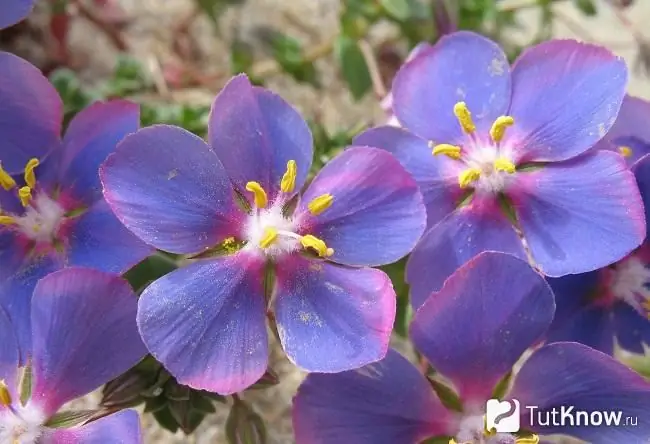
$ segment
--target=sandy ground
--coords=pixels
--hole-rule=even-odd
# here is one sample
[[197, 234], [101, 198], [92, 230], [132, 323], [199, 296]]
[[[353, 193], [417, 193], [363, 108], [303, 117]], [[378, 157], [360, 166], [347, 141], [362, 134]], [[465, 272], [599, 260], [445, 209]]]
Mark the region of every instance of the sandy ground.
[[[220, 31], [217, 35], [207, 19], [201, 18], [190, 29], [198, 44], [193, 48], [204, 72], [224, 72], [223, 77], [215, 81], [214, 88], [193, 89], [169, 95], [172, 100], [208, 104], [228, 76], [226, 72], [229, 42], [236, 37], [254, 45], [259, 59], [269, 59], [260, 30], [270, 24], [299, 39], [308, 47], [317, 46], [337, 35], [337, 18], [341, 5], [338, 0], [249, 0], [240, 7], [229, 9], [221, 21]], [[323, 88], [319, 90], [299, 85], [285, 75], [273, 75], [267, 85], [298, 107], [308, 118], [317, 116], [330, 128], [351, 127], [361, 121], [380, 123], [382, 116], [377, 100], [371, 94], [356, 104], [343, 87], [331, 58], [327, 57], [316, 63], [322, 75]], [[191, 11], [191, 0], [120, 0], [128, 13], [137, 19], [128, 27], [127, 36], [136, 56], [145, 61], [155, 76], [159, 75], [160, 66], [174, 59], [169, 47], [173, 44], [170, 30]], [[601, 0], [600, 14], [594, 18], [585, 18], [568, 2], [556, 6], [564, 18], [554, 29], [554, 36], [604, 42], [633, 67], [639, 50], [630, 33], [607, 5]], [[298, 371], [278, 352], [274, 352], [270, 362], [282, 380], [280, 385], [272, 389], [244, 394], [244, 398], [253, 402], [269, 425], [269, 444], [292, 444], [290, 411], [291, 399], [304, 375]], [[74, 27], [72, 34], [72, 50], [83, 64], [93, 68], [83, 75], [91, 82], [108, 74], [115, 62], [115, 54], [106, 38], [87, 24], [81, 23]], [[174, 435], [160, 429], [148, 415], [143, 417], [146, 443], [170, 444], [174, 443], [225, 444], [222, 428], [228, 412], [227, 407], [218, 407], [218, 412], [208, 418], [190, 438], [179, 433]], [[637, 0], [635, 6], [626, 11], [634, 29], [642, 30], [650, 20], [650, 0]], [[629, 89], [630, 93], [650, 99], [650, 83], [642, 73], [633, 70]], [[534, 13], [526, 11], [520, 14], [525, 29], [512, 37], [527, 40], [537, 18]], [[390, 29], [382, 29], [377, 34], [390, 33]], [[92, 403], [96, 396], [85, 401]]]

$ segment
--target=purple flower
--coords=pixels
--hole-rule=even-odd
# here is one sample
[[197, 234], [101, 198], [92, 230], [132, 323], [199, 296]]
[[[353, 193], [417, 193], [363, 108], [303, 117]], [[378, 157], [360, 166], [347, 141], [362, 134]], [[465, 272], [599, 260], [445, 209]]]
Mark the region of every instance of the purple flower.
[[5, 313], [0, 308], [0, 436], [0, 443], [26, 443], [55, 444], [72, 443], [133, 444], [141, 442], [138, 414], [132, 410], [119, 412], [87, 424], [70, 428], [49, 428], [48, 422], [63, 404], [91, 392], [136, 364], [147, 352], [138, 334], [136, 322], [137, 299], [127, 282], [117, 276], [85, 268], [68, 268], [48, 275], [40, 281], [34, 291], [31, 313], [32, 329], [31, 391], [21, 391], [21, 374], [26, 370], [19, 367], [20, 352], [14, 328]]
[[[568, 342], [543, 346], [534, 351], [510, 378], [509, 373], [527, 349], [537, 343], [551, 322], [554, 311], [553, 294], [543, 278], [524, 262], [508, 254], [485, 252], [466, 263], [447, 280], [440, 291], [432, 294], [417, 312], [410, 328], [410, 336], [417, 349], [452, 386], [458, 397], [456, 405], [448, 402], [445, 408], [432, 389], [430, 382], [411, 364], [397, 352], [391, 351], [384, 360], [357, 370], [332, 375], [310, 374], [297, 392], [293, 407], [293, 420], [297, 443], [324, 444], [401, 444], [418, 443], [429, 437], [444, 437], [452, 443], [511, 444], [538, 443], [538, 438], [529, 434], [561, 434], [573, 436], [595, 444], [645, 442], [650, 436], [650, 420], [646, 414], [650, 404], [650, 384], [637, 374], [608, 356], [580, 344]], [[523, 432], [517, 436], [486, 431], [486, 405], [500, 382], [506, 382], [505, 399], [518, 401]], [[563, 407], [590, 413], [594, 411], [621, 411], [622, 426], [614, 427], [546, 425], [545, 414]], [[638, 418], [636, 426], [625, 426], [626, 416]], [[532, 421], [528, 406], [538, 407]]]
[[6, 28], [15, 24], [23, 20], [31, 11], [36, 0], [2, 0], [0, 7], [0, 29]]
[[412, 174], [420, 186], [428, 212], [428, 230], [411, 256], [407, 268], [413, 304], [417, 307], [460, 265], [482, 251], [495, 250], [526, 258], [524, 243], [533, 262], [546, 275], [559, 276], [590, 271], [619, 260], [639, 245], [645, 237], [645, 224], [641, 199], [633, 177], [621, 156], [607, 151], [587, 151], [603, 137], [614, 123], [624, 95], [627, 73], [624, 62], [603, 48], [566, 40], [546, 42], [525, 51], [510, 70], [505, 55], [495, 43], [473, 33], [459, 32], [442, 38], [436, 46], [420, 54], [400, 70], [393, 85], [395, 114], [404, 128], [379, 127], [360, 135], [354, 143], [382, 147], [393, 153]]
[[627, 94], [624, 99], [618, 116], [614, 124], [606, 135], [596, 146], [598, 149], [609, 149], [620, 153], [625, 157], [629, 165], [633, 164], [646, 154], [650, 153], [650, 102]]
[[[308, 371], [334, 372], [355, 368], [381, 359], [386, 353], [395, 313], [395, 294], [389, 278], [381, 271], [366, 267], [391, 263], [408, 254], [425, 228], [425, 210], [416, 183], [393, 156], [383, 150], [367, 147], [351, 147], [324, 167], [300, 197], [298, 193], [307, 179], [313, 155], [311, 131], [296, 110], [272, 92], [252, 86], [243, 74], [232, 79], [214, 101], [209, 124], [209, 144], [180, 128], [165, 126], [148, 127], [125, 139], [100, 170], [106, 199], [118, 218], [142, 240], [160, 249], [179, 254], [210, 256], [171, 273], [153, 283], [140, 295], [138, 324], [147, 348], [182, 384], [226, 394], [241, 391], [262, 376], [267, 366], [268, 349], [265, 319], [267, 308], [274, 311], [278, 335], [290, 360]], [[274, 287], [269, 291], [268, 270], [274, 271]]]
[[80, 113], [71, 121], [64, 138], [60, 141], [63, 107], [57, 92], [37, 68], [17, 57], [6, 53], [0, 53], [0, 144], [0, 301], [19, 328], [18, 337], [23, 353], [29, 353], [29, 323], [21, 321], [29, 318], [31, 294], [38, 279], [65, 266], [83, 266], [116, 273], [125, 271], [148, 255], [152, 249], [130, 233], [114, 216], [103, 199], [98, 171], [101, 163], [115, 148], [119, 140], [139, 127], [139, 112], [136, 104], [120, 100], [94, 104]]
[[[650, 244], [647, 239], [642, 245], [632, 253], [620, 261], [597, 271], [548, 280], [558, 300], [557, 314], [547, 336], [548, 341], [576, 341], [611, 355], [613, 354], [615, 341], [624, 349], [638, 353], [644, 353], [644, 344], [650, 345]], [[646, 155], [632, 167], [636, 177], [646, 209], [646, 220], [650, 220], [648, 213], [650, 209], [650, 156]], [[650, 144], [645, 145], [638, 143], [636, 151], [649, 151]]]

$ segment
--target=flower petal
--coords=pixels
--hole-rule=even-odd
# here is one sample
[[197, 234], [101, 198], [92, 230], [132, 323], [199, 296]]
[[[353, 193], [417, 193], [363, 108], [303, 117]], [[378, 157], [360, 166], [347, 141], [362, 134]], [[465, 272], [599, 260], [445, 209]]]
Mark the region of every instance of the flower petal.
[[395, 316], [396, 298], [390, 279], [383, 271], [367, 268], [351, 268], [306, 259], [296, 255], [277, 263], [275, 312], [280, 340], [289, 358], [298, 366], [308, 371], [327, 372], [338, 372], [356, 368], [381, 359], [385, 356]]
[[514, 203], [519, 222], [535, 262], [544, 273], [554, 277], [591, 271], [608, 265], [622, 258], [642, 243], [646, 233], [643, 205], [633, 174], [628, 170], [622, 157], [612, 152], [596, 151], [571, 161], [549, 165], [536, 171], [518, 174], [510, 196]]
[[497, 44], [484, 37], [470, 32], [462, 31], [441, 38], [433, 48], [422, 52], [413, 60], [402, 66], [393, 83], [393, 109], [398, 120], [403, 126], [422, 138], [439, 143], [459, 143], [463, 134], [458, 121], [453, 112], [455, 103], [464, 101], [471, 112], [478, 131], [483, 132], [489, 130], [495, 119], [506, 112], [510, 103], [511, 93], [510, 69], [507, 58]]
[[106, 160], [107, 156], [115, 151], [117, 144], [127, 135], [138, 130], [140, 121], [139, 108], [137, 104], [123, 100], [114, 100], [106, 102], [96, 102], [78, 113], [68, 127], [64, 138], [58, 175], [58, 184], [62, 190], [76, 200], [89, 206], [103, 197], [99, 176], [99, 167]]
[[293, 424], [297, 444], [386, 444], [419, 442], [430, 436], [447, 434], [447, 424], [452, 422], [451, 413], [444, 408], [435, 396], [430, 384], [411, 363], [394, 350], [390, 350], [384, 359], [359, 369], [335, 374], [310, 374], [301, 385], [293, 402]]
[[635, 353], [643, 354], [645, 352], [644, 345], [650, 345], [650, 321], [629, 305], [625, 303], [619, 303], [614, 310], [613, 319], [617, 342], [622, 349]]
[[123, 410], [78, 427], [68, 428], [47, 429], [43, 438], [43, 444], [72, 444], [76, 443], [91, 444], [141, 444], [143, 441], [139, 416], [135, 410]]
[[233, 183], [242, 194], [249, 196], [245, 188], [247, 181], [257, 181], [265, 190], [271, 200], [279, 193], [281, 180], [287, 169], [287, 161], [294, 160], [297, 165], [297, 176], [295, 182], [295, 192], [299, 191], [304, 183], [310, 170], [313, 154], [313, 144], [311, 132], [305, 121], [296, 110], [279, 96], [268, 90], [252, 86], [244, 74], [233, 77], [217, 96], [212, 107], [210, 117], [208, 138], [213, 149], [225, 167]]
[[20, 173], [30, 158], [43, 159], [50, 150], [59, 145], [59, 135], [63, 118], [63, 107], [60, 97], [55, 89], [37, 68], [26, 61], [12, 54], [0, 52], [0, 116], [0, 137], [2, 141], [2, 151], [0, 159], [3, 169], [10, 173]]
[[[410, 175], [391, 154], [383, 150], [367, 147], [350, 147], [327, 164], [314, 179], [303, 195], [296, 211], [297, 216], [300, 220], [300, 230], [302, 234], [312, 234], [322, 239], [334, 252], [330, 259], [339, 263], [356, 266], [375, 266], [394, 262], [410, 252], [423, 232], [426, 224], [426, 212], [418, 186]], [[331, 207], [317, 215], [312, 215], [307, 206], [312, 200], [324, 194], [330, 194], [334, 197]]]
[[650, 223], [650, 154], [644, 156], [633, 165], [632, 170], [634, 173], [639, 190], [643, 201], [646, 224]]
[[515, 255], [523, 259], [527, 259], [521, 243], [511, 224], [496, 205], [485, 202], [485, 204], [469, 205], [457, 210], [427, 232], [413, 251], [407, 263], [406, 272], [406, 279], [410, 286], [411, 303], [415, 309], [420, 307], [432, 292], [440, 290], [446, 279], [462, 265], [483, 251], [499, 251]]
[[650, 127], [647, 123], [650, 119], [650, 102], [637, 97], [626, 95], [624, 99], [616, 120], [614, 124], [607, 134], [605, 138], [610, 144], [612, 149], [617, 151], [622, 145], [631, 148], [632, 152], [626, 159], [628, 164], [632, 164], [645, 155], [650, 153]]
[[385, 149], [396, 157], [402, 165], [413, 177], [420, 188], [427, 211], [427, 225], [430, 227], [436, 224], [456, 208], [461, 198], [462, 192], [458, 185], [458, 162], [443, 156], [435, 157], [431, 154], [431, 149], [426, 141], [400, 128], [386, 126], [369, 129], [354, 139], [353, 144], [360, 146], [367, 146]]
[[146, 350], [138, 334], [136, 322], [137, 298], [127, 282], [118, 276], [84, 268], [68, 268], [49, 275], [41, 280], [35, 288], [32, 307], [33, 353], [33, 383], [32, 400], [52, 414], [64, 403], [90, 392], [129, 369], [145, 356]]
[[4, 0], [2, 5], [0, 7], [0, 29], [6, 28], [15, 24], [21, 21], [28, 16], [34, 6], [35, 0]]
[[570, 40], [555, 40], [542, 43], [527, 50], [519, 57], [513, 66], [512, 77], [512, 102], [509, 113], [515, 119], [515, 124], [508, 132], [503, 144], [515, 146], [515, 155], [522, 161], [556, 161], [570, 159], [586, 151], [602, 138], [613, 125], [624, 97], [628, 77], [625, 62], [603, 47]]
[[[622, 422], [619, 426], [572, 426], [567, 419], [564, 426], [552, 426], [544, 427], [537, 424], [530, 424], [530, 411], [522, 409], [522, 427], [545, 434], [562, 433], [593, 443], [628, 443], [645, 442], [650, 434], [650, 417], [646, 414], [650, 406], [650, 384], [640, 376], [611, 357], [580, 344], [564, 342], [545, 346], [534, 353], [525, 363], [516, 377], [510, 397], [518, 399], [523, 406], [537, 406], [539, 411], [550, 411], [555, 408], [559, 413], [562, 408], [574, 407], [574, 411], [599, 412], [621, 412]], [[637, 418], [639, 424], [625, 426], [626, 417]]]
[[488, 399], [498, 381], [509, 371], [525, 350], [541, 338], [553, 319], [555, 307], [553, 293], [542, 277], [523, 261], [513, 256], [501, 253], [487, 252], [481, 254], [463, 266], [450, 277], [440, 291], [431, 295], [416, 313], [410, 327], [410, 336], [415, 346], [429, 361], [435, 369], [453, 381], [462, 400], [482, 402]]
[[160, 249], [175, 253], [196, 253], [215, 245], [236, 232], [237, 221], [243, 214], [237, 209], [232, 197], [232, 190], [226, 172], [216, 156], [200, 138], [178, 127], [155, 125], [141, 130], [125, 139], [118, 147], [117, 151], [108, 158], [100, 170], [101, 179], [104, 186], [104, 196], [119, 220], [144, 241]]
[[[20, 355], [17, 339], [14, 333], [14, 327], [4, 309], [0, 306], [0, 338], [3, 338], [0, 342], [0, 380], [4, 381], [7, 386], [12, 390], [16, 385], [16, 378]], [[0, 410], [4, 407], [0, 404]]]
[[153, 249], [138, 238], [120, 223], [103, 199], [95, 204], [86, 212], [74, 220], [68, 228], [67, 237], [67, 265], [88, 267], [108, 272], [123, 273], [152, 253]]
[[263, 283], [264, 264], [259, 258], [245, 253], [197, 262], [175, 271], [159, 279], [145, 289], [140, 298], [138, 314], [138, 324], [143, 338], [152, 355], [172, 373], [181, 384], [222, 394], [229, 394], [241, 391], [256, 382], [264, 373], [267, 367], [268, 351]]

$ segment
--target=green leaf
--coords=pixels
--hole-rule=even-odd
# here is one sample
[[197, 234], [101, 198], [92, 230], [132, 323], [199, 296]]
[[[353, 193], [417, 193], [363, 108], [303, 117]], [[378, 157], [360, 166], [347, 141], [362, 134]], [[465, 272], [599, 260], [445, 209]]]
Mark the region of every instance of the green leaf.
[[22, 404], [25, 405], [31, 397], [32, 389], [32, 366], [29, 364], [23, 368], [19, 385], [20, 389], [20, 399]]
[[334, 50], [335, 56], [339, 62], [342, 72], [343, 77], [347, 84], [351, 93], [355, 100], [362, 98], [372, 87], [372, 82], [368, 67], [362, 52], [358, 44], [358, 42], [344, 35], [340, 35], [335, 42]]
[[319, 83], [318, 76], [312, 61], [305, 60], [302, 51], [302, 46], [298, 40], [289, 36], [277, 32], [272, 34], [271, 39], [271, 43], [274, 53], [274, 58], [287, 74], [290, 74], [296, 81], [308, 83], [315, 87], [319, 87]]
[[389, 16], [399, 21], [406, 21], [411, 17], [412, 13], [411, 1], [407, 0], [380, 0], [381, 5]]
[[170, 409], [166, 405], [165, 408], [158, 410], [153, 412], [153, 415], [157, 422], [164, 428], [168, 430], [172, 433], [175, 433], [179, 428], [178, 424], [171, 413]]
[[497, 384], [494, 389], [492, 394], [492, 398], [497, 399], [503, 399], [503, 398], [509, 389], [513, 374], [512, 370], [505, 375], [501, 379]]
[[462, 402], [456, 393], [449, 387], [443, 383], [433, 378], [428, 378], [428, 379], [437, 395], [440, 400], [444, 406], [451, 410], [462, 412], [463, 410]]
[[90, 419], [99, 412], [95, 410], [85, 410], [81, 411], [65, 411], [59, 412], [52, 416], [45, 424], [45, 426], [53, 428], [66, 428], [82, 424]]
[[253, 411], [248, 404], [236, 397], [228, 417], [225, 426], [226, 436], [229, 444], [265, 444], [267, 441], [266, 429], [262, 418]]
[[139, 292], [145, 288], [148, 284], [178, 268], [173, 259], [161, 253], [159, 253], [144, 260], [132, 268], [124, 274], [125, 279], [129, 282], [136, 292]]
[[201, 392], [193, 391], [191, 393], [191, 407], [194, 409], [204, 413], [215, 413], [216, 409], [212, 401], [209, 397], [202, 395]]
[[588, 16], [595, 16], [597, 13], [597, 9], [595, 4], [593, 0], [573, 0], [574, 5], [584, 14]]

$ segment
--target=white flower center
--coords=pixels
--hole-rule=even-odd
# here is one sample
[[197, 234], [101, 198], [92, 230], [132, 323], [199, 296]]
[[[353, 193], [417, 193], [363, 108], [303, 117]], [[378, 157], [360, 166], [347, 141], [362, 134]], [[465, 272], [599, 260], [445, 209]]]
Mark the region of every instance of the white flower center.
[[497, 169], [498, 161], [506, 161], [513, 164], [512, 160], [500, 153], [497, 147], [491, 146], [476, 147], [465, 160], [468, 168], [474, 168], [480, 171], [480, 175], [473, 185], [476, 190], [485, 193], [496, 194], [504, 190], [513, 178], [513, 174]]
[[43, 424], [46, 418], [41, 409], [33, 405], [28, 404], [25, 406], [14, 406], [6, 409], [0, 413], [0, 443], [15, 444], [36, 444], [43, 431]]
[[646, 315], [650, 309], [650, 289], [647, 287], [650, 283], [650, 269], [647, 268], [643, 261], [633, 255], [616, 264], [612, 272], [610, 288], [613, 295], [617, 298], [626, 302], [642, 314]]
[[[249, 217], [245, 229], [245, 237], [248, 242], [244, 249], [260, 252], [274, 258], [291, 252], [300, 248], [300, 236], [295, 233], [295, 222], [290, 218], [285, 218], [282, 212], [282, 204], [276, 204], [267, 208], [259, 209], [255, 209]], [[261, 248], [261, 244], [267, 233], [267, 229], [272, 229], [277, 231], [277, 237], [267, 248]]]
[[485, 430], [485, 421], [483, 415], [475, 415], [462, 418], [459, 424], [459, 430], [454, 440], [459, 444], [516, 444], [516, 437], [512, 435], [503, 433], [498, 433], [491, 435], [487, 434]]
[[64, 217], [65, 211], [59, 204], [44, 193], [38, 193], [25, 209], [25, 213], [21, 216], [13, 216], [15, 224], [22, 233], [30, 239], [39, 242], [51, 242], [54, 238], [59, 227]]

